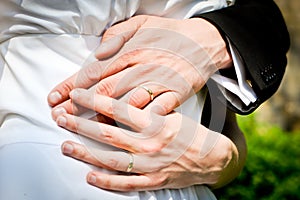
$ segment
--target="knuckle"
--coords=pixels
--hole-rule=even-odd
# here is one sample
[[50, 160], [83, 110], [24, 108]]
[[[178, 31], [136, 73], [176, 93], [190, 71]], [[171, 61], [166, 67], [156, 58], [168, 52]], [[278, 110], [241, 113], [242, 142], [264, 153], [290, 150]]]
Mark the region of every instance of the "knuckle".
[[110, 132], [111, 131], [106, 130], [102, 130], [100, 134], [99, 135], [99, 139], [107, 141], [111, 141], [112, 140], [112, 136]]
[[99, 81], [101, 77], [102, 70], [100, 70], [104, 67], [99, 63], [101, 62], [94, 62], [93, 64], [85, 68], [84, 67], [83, 74], [85, 78], [86, 76], [87, 80], [88, 81]]
[[142, 118], [140, 118], [139, 123], [142, 130], [144, 132], [148, 134], [148, 137], [153, 138], [161, 133], [162, 129], [161, 128], [163, 127], [164, 123], [164, 118], [156, 115], [157, 114], [153, 113], [146, 111], [144, 117]]
[[109, 189], [111, 189], [112, 185], [111, 180], [107, 178], [105, 179], [102, 178], [101, 181], [102, 179], [102, 184], [104, 188]]
[[77, 158], [80, 159], [85, 159], [87, 155], [87, 154], [84, 148], [76, 148], [74, 152], [74, 156], [75, 154]]
[[[69, 119], [67, 116], [66, 119], [66, 126], [67, 126], [73, 131], [77, 133], [79, 132], [79, 129], [77, 129], [81, 126], [79, 125], [80, 123], [80, 122], [74, 119]], [[70, 118], [72, 118], [71, 116]]]
[[135, 184], [127, 182], [124, 187], [124, 190], [127, 191], [134, 191], [138, 188], [137, 187]]
[[159, 142], [147, 143], [142, 146], [142, 152], [145, 153], [157, 153], [161, 151], [164, 147], [164, 145], [162, 144], [158, 141]]
[[108, 129], [110, 128], [105, 128], [104, 131], [103, 129], [99, 135], [99, 139], [102, 141], [104, 141], [110, 144], [119, 144], [120, 140], [119, 137], [114, 137], [114, 134], [112, 134], [113, 130]]
[[163, 142], [166, 143], [164, 144], [168, 143], [173, 140], [173, 138], [177, 135], [177, 131], [173, 131], [172, 128], [172, 127], [166, 127], [168, 128], [164, 128], [163, 132], [162, 130], [164, 138]]
[[74, 88], [74, 84], [70, 82], [66, 82], [62, 85], [61, 89], [58, 89], [61, 94], [68, 93]]
[[221, 165], [223, 168], [227, 167], [227, 166], [231, 160], [232, 160], [233, 156], [232, 146], [230, 145], [226, 145], [226, 147], [224, 149], [223, 153], [221, 153], [221, 155], [219, 157], [219, 161]]
[[165, 176], [167, 175], [162, 175], [155, 177], [155, 179], [153, 181], [153, 186], [157, 188], [162, 188], [167, 185], [169, 181], [167, 177]]
[[107, 115], [113, 119], [115, 120], [114, 116], [117, 114], [117, 106], [116, 104], [112, 102], [111, 104], [105, 107], [105, 111], [106, 115]]
[[98, 94], [109, 96], [111, 97], [113, 93], [114, 88], [112, 84], [108, 81], [101, 81], [98, 85], [97, 83], [96, 92]]
[[159, 152], [163, 150], [166, 145], [164, 145], [166, 144], [161, 142], [161, 141], [157, 141], [161, 143], [156, 143], [158, 144], [154, 145], [154, 148], [155, 152]]
[[226, 140], [225, 140], [222, 145], [222, 149], [223, 149], [225, 150], [221, 152], [224, 152], [219, 154], [221, 155], [219, 156], [221, 160], [227, 160], [231, 158], [232, 152], [232, 146], [230, 142]]
[[119, 169], [120, 165], [120, 162], [117, 160], [113, 158], [110, 158], [107, 162], [107, 166], [113, 169]]
[[121, 29], [122, 23], [118, 24], [117, 24], [107, 29], [104, 33], [102, 38], [102, 42], [104, 42], [118, 35], [122, 32], [123, 32], [122, 29], [123, 31], [122, 27]]
[[143, 106], [143, 102], [141, 98], [136, 94], [131, 94], [133, 95], [130, 95], [128, 103], [131, 105], [139, 108], [139, 107]]
[[[121, 107], [123, 106], [117, 103], [112, 103], [111, 106], [109, 106], [107, 110], [114, 120], [117, 119], [119, 119], [120, 122], [125, 116], [122, 116], [121, 113], [124, 113], [124, 107]], [[127, 117], [129, 117], [128, 115]]]
[[[233, 150], [232, 145], [228, 138], [223, 137], [223, 139], [220, 139], [218, 142], [218, 147], [214, 147], [212, 151], [208, 154], [208, 159], [213, 161], [214, 164], [215, 162], [215, 167], [221, 170], [227, 167], [230, 162], [233, 158], [233, 154], [234, 154]], [[223, 149], [223, 151], [217, 151], [217, 149]]]

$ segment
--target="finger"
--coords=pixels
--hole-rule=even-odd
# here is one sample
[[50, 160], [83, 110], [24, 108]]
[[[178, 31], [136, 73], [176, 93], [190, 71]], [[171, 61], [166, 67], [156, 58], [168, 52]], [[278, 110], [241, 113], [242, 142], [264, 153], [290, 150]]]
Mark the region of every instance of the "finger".
[[84, 162], [92, 164], [92, 165], [104, 168], [108, 168], [108, 167], [104, 165], [96, 158], [91, 154], [85, 146], [71, 141], [67, 141], [62, 144], [61, 149], [62, 153], [67, 156], [77, 159]]
[[87, 137], [97, 141], [111, 145], [133, 152], [138, 152], [142, 151], [142, 145], [140, 144], [143, 139], [140, 137], [138, 137], [138, 134], [134, 132], [109, 125], [103, 123], [99, 123], [94, 121], [71, 115], [65, 114], [58, 117], [57, 120], [58, 125], [67, 129], [71, 131]]
[[[135, 132], [106, 124], [97, 122], [68, 114], [64, 114], [59, 116], [56, 121], [58, 125], [71, 131], [87, 137], [99, 142], [105, 143], [109, 145], [117, 147], [131, 152], [138, 153], [154, 153], [160, 151], [169, 141], [167, 138], [162, 141], [158, 140], [158, 138], [163, 139], [160, 137], [150, 137], [151, 135], [144, 134]], [[152, 130], [152, 135], [158, 136], [158, 134], [153, 133], [158, 130]]]
[[136, 175], [138, 174], [132, 175], [115, 175], [102, 173], [98, 171], [92, 171], [94, 172], [90, 172], [87, 176], [87, 179], [88, 183], [97, 187], [110, 190], [121, 191], [143, 191], [152, 190], [158, 188], [163, 188], [163, 187], [166, 183], [164, 176], [160, 176], [157, 174], [151, 176], [145, 175]]
[[47, 98], [48, 100], [49, 105], [53, 107], [69, 99], [69, 94], [73, 89], [78, 88], [88, 88], [95, 84], [96, 83], [103, 77], [103, 73], [105, 69], [105, 66], [100, 62], [94, 62], [89, 65], [83, 68], [78, 72], [71, 76], [51, 90]]
[[139, 29], [146, 20], [146, 16], [140, 16], [136, 17], [133, 17], [128, 20], [115, 25], [114, 25], [108, 29], [107, 29], [103, 35], [102, 40], [100, 45], [97, 49], [95, 53], [96, 58], [100, 59], [104, 59], [118, 52], [121, 48]]
[[[162, 84], [158, 84], [161, 80], [157, 75], [157, 70], [158, 66], [150, 64], [137, 64], [123, 70], [100, 81], [95, 87], [96, 93], [99, 94], [116, 98], [122, 96], [122, 101], [127, 102], [131, 105], [140, 108], [144, 106], [156, 96], [163, 92], [169, 90]], [[132, 59], [135, 60], [135, 56], [140, 55], [138, 54], [133, 55]], [[153, 83], [148, 81], [151, 79]]]
[[163, 93], [167, 91], [168, 91], [168, 89], [161, 85], [156, 83], [147, 83], [145, 84], [137, 85], [136, 88], [124, 95], [120, 100], [124, 101], [133, 106], [138, 108], [142, 108], [148, 104], [150, 102], [154, 100], [154, 98]]
[[65, 113], [76, 115], [80, 115], [86, 112], [88, 112], [88, 109], [76, 104], [75, 104], [69, 99], [53, 108], [51, 112], [52, 117], [54, 121], [56, 121], [58, 116], [59, 116]]
[[179, 97], [180, 96], [175, 93], [177, 92], [170, 91], [168, 92], [162, 93], [162, 94], [158, 96], [143, 109], [147, 112], [151, 112], [155, 113], [159, 115], [166, 115], [171, 112], [177, 107], [179, 106], [181, 101]]
[[[49, 105], [53, 107], [69, 99], [69, 94], [73, 89], [78, 88], [89, 88], [103, 79], [113, 74], [117, 73], [127, 67], [129, 60], [127, 55], [123, 55], [122, 57], [118, 57], [112, 64], [110, 61], [103, 62], [99, 61], [94, 62], [83, 68], [78, 72], [73, 75], [61, 83], [56, 86], [49, 94], [47, 98]], [[113, 93], [110, 91], [104, 91], [108, 94]]]
[[158, 169], [158, 164], [153, 164], [153, 158], [149, 159], [149, 157], [141, 155], [137, 155], [119, 150], [107, 150], [107, 148], [104, 149], [103, 146], [95, 145], [95, 143], [91, 143], [79, 144], [71, 141], [63, 142], [61, 149], [64, 155], [92, 164], [96, 166], [116, 171], [124, 172], [128, 172], [141, 173], [153, 171]]
[[[119, 72], [103, 79], [97, 84], [93, 88], [97, 94], [108, 96], [114, 98], [120, 97], [121, 96], [132, 89], [134, 86], [134, 82], [139, 81], [140, 81], [136, 79], [137, 71], [132, 68], [126, 68]], [[143, 82], [143, 78], [141, 78], [141, 82], [142, 80]]]
[[102, 38], [102, 41], [98, 48], [96, 49], [95, 54], [96, 58], [100, 60], [102, 60], [112, 56], [116, 54], [130, 38], [134, 35], [136, 30], [132, 30], [130, 31], [121, 33], [117, 35], [112, 36], [111, 34], [110, 39], [106, 39], [105, 42]]
[[[114, 25], [108, 29], [107, 29], [103, 35], [102, 40], [104, 42], [112, 38], [125, 32], [129, 32], [133, 30], [137, 31], [146, 21], [148, 18], [148, 16], [144, 15], [138, 15], [140, 16], [136, 16], [132, 17], [125, 21]], [[128, 39], [130, 39], [129, 37]]]
[[62, 151], [64, 155], [83, 161], [94, 165], [100, 167], [112, 170], [121, 171], [126, 172], [130, 161], [129, 154], [125, 152], [121, 151], [115, 151], [101, 150], [99, 146], [97, 147], [93, 147], [79, 144], [71, 141], [68, 141], [62, 144]]
[[53, 107], [66, 100], [69, 99], [69, 92], [73, 90], [75, 87], [75, 83], [77, 79], [78, 73], [76, 73], [61, 83], [51, 90], [52, 91], [48, 94], [47, 101], [48, 99], [48, 104]]
[[[94, 62], [93, 64], [83, 69], [55, 87], [48, 96], [48, 102], [50, 106], [54, 106], [68, 99], [69, 92], [76, 87], [81, 88], [87, 88], [99, 81], [102, 74], [102, 78], [121, 70], [123, 69], [119, 67], [115, 67], [109, 74], [103, 75], [103, 68], [99, 62]], [[121, 48], [135, 33], [139, 28], [145, 21], [145, 17], [135, 17], [123, 23], [114, 26], [107, 30], [104, 34], [102, 39], [102, 43], [96, 51], [95, 56], [99, 59], [103, 59], [114, 54], [118, 52]], [[119, 64], [118, 66], [123, 66], [123, 64]]]
[[139, 132], [143, 132], [147, 133], [147, 129], [152, 132], [154, 131], [150, 129], [156, 130], [161, 128], [158, 128], [163, 125], [163, 119], [158, 119], [159, 117], [158, 115], [151, 113], [147, 113], [126, 103], [119, 100], [116, 100], [112, 98], [93, 93], [83, 89], [75, 89], [70, 94], [71, 99], [76, 103], [82, 106], [100, 113], [121, 123], [126, 125]]

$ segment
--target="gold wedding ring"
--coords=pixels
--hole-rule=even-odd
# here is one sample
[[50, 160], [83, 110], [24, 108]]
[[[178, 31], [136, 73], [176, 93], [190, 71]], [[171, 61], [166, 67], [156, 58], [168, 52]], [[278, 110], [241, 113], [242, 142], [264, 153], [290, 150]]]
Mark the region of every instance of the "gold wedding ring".
[[133, 168], [134, 160], [133, 156], [130, 152], [128, 155], [129, 155], [129, 162], [126, 172], [131, 172]]
[[152, 91], [152, 90], [145, 86], [143, 86], [141, 85], [140, 87], [147, 91], [150, 96], [150, 100], [153, 101], [154, 97], [154, 95]]

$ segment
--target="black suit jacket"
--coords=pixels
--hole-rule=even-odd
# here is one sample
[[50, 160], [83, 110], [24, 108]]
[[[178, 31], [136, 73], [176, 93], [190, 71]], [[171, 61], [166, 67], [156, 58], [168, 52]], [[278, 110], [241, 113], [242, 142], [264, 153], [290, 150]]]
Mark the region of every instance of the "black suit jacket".
[[209, 21], [218, 28], [222, 35], [226, 35], [230, 40], [232, 44], [239, 52], [244, 62], [247, 73], [247, 77], [250, 81], [254, 90], [258, 97], [256, 102], [238, 109], [229, 102], [227, 102], [227, 106], [232, 110], [240, 114], [247, 114], [253, 111], [262, 103], [276, 92], [282, 80], [287, 62], [286, 55], [290, 45], [289, 35], [283, 18], [280, 11], [275, 3], [271, 0], [236, 0], [235, 5], [230, 7], [215, 11], [198, 15], [194, 17], [201, 17]]

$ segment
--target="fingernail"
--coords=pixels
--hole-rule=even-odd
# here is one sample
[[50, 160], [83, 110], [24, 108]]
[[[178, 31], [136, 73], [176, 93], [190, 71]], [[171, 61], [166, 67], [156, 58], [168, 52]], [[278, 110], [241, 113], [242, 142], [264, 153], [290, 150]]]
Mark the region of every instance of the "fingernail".
[[64, 126], [62, 127], [66, 126], [67, 122], [67, 121], [66, 117], [62, 116], [59, 116], [56, 121], [56, 123], [60, 126]]
[[63, 115], [61, 114], [67, 113], [65, 108], [61, 107], [57, 107], [59, 108], [54, 108], [53, 111], [53, 115], [56, 116]]
[[89, 175], [88, 178], [88, 182], [92, 184], [95, 184], [97, 179], [95, 175]]
[[54, 104], [58, 102], [62, 99], [62, 95], [58, 92], [56, 91], [52, 93], [49, 95], [49, 101]]
[[73, 145], [66, 143], [65, 145], [64, 143], [62, 149], [63, 153], [68, 154], [72, 154], [74, 150]]

